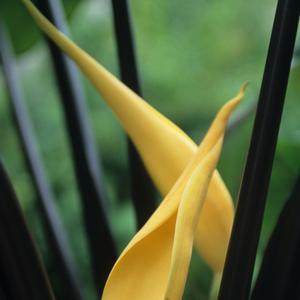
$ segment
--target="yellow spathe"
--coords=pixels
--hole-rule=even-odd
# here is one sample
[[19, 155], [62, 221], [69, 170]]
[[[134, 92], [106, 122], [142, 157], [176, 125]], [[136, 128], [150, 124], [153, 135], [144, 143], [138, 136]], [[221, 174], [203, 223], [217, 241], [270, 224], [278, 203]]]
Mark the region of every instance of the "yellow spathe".
[[[43, 31], [69, 56], [76, 62], [83, 72], [91, 81], [117, 116], [138, 150], [151, 177], [163, 196], [168, 193], [187, 165], [197, 150], [196, 144], [179, 128], [147, 103], [127, 87], [85, 52], [59, 31], [41, 14], [29, 0], [22, 0], [27, 8]], [[233, 220], [234, 210], [231, 198], [218, 172], [214, 171], [208, 190], [207, 197], [197, 227], [195, 239], [195, 246], [207, 262], [216, 273], [222, 271], [228, 242]], [[239, 100], [244, 96], [244, 85], [235, 99]]]
[[208, 190], [208, 186], [219, 157], [225, 128], [230, 114], [239, 102], [239, 99], [234, 99], [223, 106], [205, 137], [181, 175], [158, 208], [140, 231], [136, 234], [122, 253], [112, 269], [103, 292], [102, 300], [113, 300], [117, 299], [128, 300], [180, 300], [182, 297], [188, 272], [191, 256], [194, 237], [200, 213]]

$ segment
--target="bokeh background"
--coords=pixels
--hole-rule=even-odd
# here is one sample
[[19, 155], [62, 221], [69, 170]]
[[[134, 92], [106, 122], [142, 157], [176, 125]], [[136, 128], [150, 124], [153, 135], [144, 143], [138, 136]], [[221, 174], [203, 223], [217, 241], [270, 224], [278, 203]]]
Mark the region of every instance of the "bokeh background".
[[[249, 80], [250, 84], [244, 101], [233, 117], [237, 119], [245, 111], [251, 111], [227, 135], [221, 160], [218, 167], [235, 201], [237, 197], [250, 138], [254, 114], [254, 107], [259, 91], [276, 4], [276, 0], [250, 1], [228, 0], [224, 1], [190, 0], [130, 0], [131, 5], [139, 66], [144, 96], [151, 104], [181, 127], [198, 142], [205, 132], [219, 107], [234, 95], [244, 81]], [[19, 76], [48, 176], [79, 268], [83, 291], [87, 299], [95, 299], [85, 235], [83, 229], [79, 200], [59, 97], [47, 48], [40, 34], [20, 3], [15, 0], [3, 0], [1, 6], [2, 15], [9, 27], [17, 59]], [[134, 214], [130, 199], [126, 143], [125, 135], [117, 120], [85, 78], [81, 77], [98, 152], [101, 159], [109, 203], [110, 220], [120, 251], [134, 234], [135, 228]], [[299, 104], [300, 76], [296, 51], [288, 89], [271, 182], [257, 261], [258, 267], [263, 250], [280, 210], [290, 191], [299, 168], [300, 156], [300, 108]], [[9, 100], [3, 78], [0, 73], [0, 154], [7, 167], [28, 222], [50, 273], [55, 277], [55, 262], [47, 248], [37, 208], [36, 197], [20, 149], [20, 145], [9, 109]], [[64, 4], [72, 37], [76, 42], [117, 76], [118, 70], [110, 0], [65, 0]], [[184, 299], [207, 299], [212, 273], [198, 255], [194, 255]], [[296, 49], [300, 48], [300, 42], [298, 37]]]

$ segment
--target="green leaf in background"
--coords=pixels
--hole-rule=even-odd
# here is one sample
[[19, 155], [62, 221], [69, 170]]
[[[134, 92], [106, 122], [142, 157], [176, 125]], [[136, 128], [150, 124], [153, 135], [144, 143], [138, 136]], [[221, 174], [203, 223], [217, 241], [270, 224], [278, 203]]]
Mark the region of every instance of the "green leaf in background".
[[[39, 31], [35, 25], [31, 18], [19, 0], [2, 0], [0, 3], [0, 17], [4, 22], [8, 28], [8, 29], [12, 42], [15, 53], [21, 53], [25, 51], [31, 47], [38, 39], [40, 35]], [[70, 17], [76, 6], [81, 0], [63, 0], [62, 2], [67, 16]]]

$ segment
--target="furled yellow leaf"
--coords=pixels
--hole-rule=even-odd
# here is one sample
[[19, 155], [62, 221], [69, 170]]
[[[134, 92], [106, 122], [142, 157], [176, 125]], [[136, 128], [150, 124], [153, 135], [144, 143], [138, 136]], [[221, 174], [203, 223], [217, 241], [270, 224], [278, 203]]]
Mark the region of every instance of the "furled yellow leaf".
[[[196, 145], [183, 131], [147, 103], [127, 87], [91, 57], [52, 25], [34, 6], [29, 0], [22, 0], [40, 27], [64, 52], [72, 58], [97, 89], [117, 116], [138, 150], [149, 173], [162, 195], [166, 195], [179, 177], [197, 149]], [[218, 172], [215, 170], [208, 190], [207, 197], [200, 217], [195, 240], [195, 245], [209, 265], [217, 272], [222, 270], [233, 219], [234, 210], [231, 198]], [[244, 85], [235, 99], [241, 99], [244, 94]]]
[[227, 103], [220, 111], [203, 141], [182, 173], [161, 204], [141, 230], [136, 234], [122, 253], [112, 270], [107, 281], [102, 298], [104, 300], [113, 300], [117, 299], [128, 300], [161, 300], [165, 299], [178, 300], [182, 298], [190, 261], [194, 236], [198, 220], [206, 195], [210, 180], [218, 160], [225, 128], [229, 116], [231, 112], [240, 101], [235, 99]]

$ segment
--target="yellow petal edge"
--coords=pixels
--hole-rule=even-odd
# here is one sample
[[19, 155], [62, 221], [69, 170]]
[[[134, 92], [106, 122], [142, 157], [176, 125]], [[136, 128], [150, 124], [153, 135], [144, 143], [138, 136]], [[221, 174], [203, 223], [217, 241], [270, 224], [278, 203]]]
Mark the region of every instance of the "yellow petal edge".
[[225, 128], [230, 114], [240, 100], [234, 99], [227, 103], [220, 111], [203, 141], [197, 149], [195, 154], [158, 208], [139, 232], [133, 238], [122, 253], [113, 268], [106, 283], [102, 298], [104, 300], [113, 300], [117, 299], [128, 300], [161, 300], [165, 299], [172, 300], [180, 300], [182, 297], [188, 272], [192, 250], [193, 241], [198, 219], [203, 205], [211, 178], [219, 157]]
[[[196, 144], [179, 128], [156, 110], [121, 82], [102, 66], [52, 25], [36, 8], [29, 0], [22, 0], [26, 7], [42, 30], [69, 56], [73, 59], [100, 93], [117, 116], [138, 150], [149, 173], [162, 195], [166, 195], [179, 177], [197, 149]], [[215, 169], [209, 186], [206, 200], [196, 229], [195, 246], [202, 256], [215, 272], [222, 272], [228, 242], [232, 225], [234, 210], [231, 197], [218, 172]], [[234, 99], [239, 99], [243, 97], [246, 85], [243, 85], [239, 93]]]

